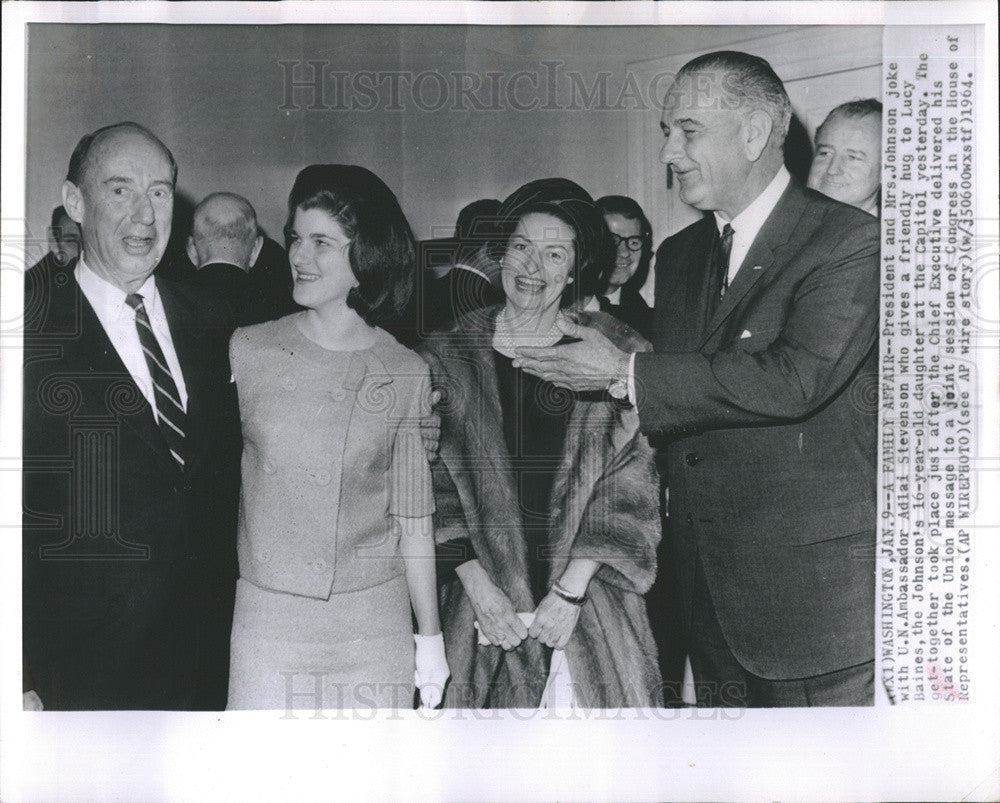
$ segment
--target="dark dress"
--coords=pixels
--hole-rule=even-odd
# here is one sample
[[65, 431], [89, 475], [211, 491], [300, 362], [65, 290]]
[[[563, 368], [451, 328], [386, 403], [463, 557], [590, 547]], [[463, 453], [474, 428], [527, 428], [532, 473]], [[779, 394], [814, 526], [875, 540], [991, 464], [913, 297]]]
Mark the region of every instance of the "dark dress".
[[545, 545], [551, 521], [550, 500], [553, 483], [564, 449], [566, 429], [576, 395], [514, 367], [511, 358], [494, 351], [505, 443], [515, 479], [515, 484], [527, 550], [530, 585], [535, 604], [539, 603], [548, 591]]

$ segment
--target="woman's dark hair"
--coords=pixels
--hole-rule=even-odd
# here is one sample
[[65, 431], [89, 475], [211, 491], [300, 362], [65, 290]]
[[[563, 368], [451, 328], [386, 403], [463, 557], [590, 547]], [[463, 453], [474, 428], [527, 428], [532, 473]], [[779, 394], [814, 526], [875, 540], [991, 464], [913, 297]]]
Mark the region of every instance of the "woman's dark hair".
[[653, 254], [651, 225], [638, 202], [629, 197], [620, 195], [609, 195], [597, 199], [596, 204], [603, 215], [618, 214], [629, 220], [638, 221], [640, 225], [640, 235], [642, 239], [642, 248], [640, 254], [640, 261], [634, 274], [622, 287], [623, 292], [630, 293], [637, 293], [644, 284], [648, 275]]
[[289, 197], [287, 222], [285, 227], [286, 249], [296, 210], [320, 209], [337, 221], [350, 241], [348, 254], [351, 268], [359, 284], [348, 292], [347, 303], [370, 325], [380, 325], [400, 316], [409, 303], [413, 291], [416, 260], [414, 237], [395, 195], [378, 176], [365, 168], [354, 165], [317, 165], [305, 168], [298, 174]]
[[502, 203], [498, 213], [500, 238], [492, 250], [495, 258], [499, 259], [506, 247], [509, 238], [522, 218], [532, 212], [553, 215], [573, 230], [576, 258], [572, 269], [573, 282], [566, 285], [560, 300], [560, 307], [566, 307], [575, 300], [593, 295], [604, 289], [613, 263], [614, 249], [612, 238], [602, 215], [590, 195], [576, 183], [564, 178], [548, 178], [529, 182], [516, 190]]

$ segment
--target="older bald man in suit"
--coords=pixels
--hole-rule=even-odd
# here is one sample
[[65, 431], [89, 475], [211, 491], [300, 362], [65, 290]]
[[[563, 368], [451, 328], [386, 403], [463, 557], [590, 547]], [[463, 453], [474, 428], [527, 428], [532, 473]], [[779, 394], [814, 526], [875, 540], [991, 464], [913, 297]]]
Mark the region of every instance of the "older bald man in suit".
[[235, 520], [238, 500], [239, 426], [227, 355], [229, 329], [220, 325], [220, 315], [192, 291], [155, 276], [170, 234], [177, 169], [172, 154], [153, 133], [135, 123], [120, 123], [83, 136], [72, 155], [63, 189], [64, 207], [83, 232], [81, 256], [59, 273], [27, 273], [24, 391], [23, 635], [26, 705], [48, 709], [221, 709], [225, 705], [235, 574]]

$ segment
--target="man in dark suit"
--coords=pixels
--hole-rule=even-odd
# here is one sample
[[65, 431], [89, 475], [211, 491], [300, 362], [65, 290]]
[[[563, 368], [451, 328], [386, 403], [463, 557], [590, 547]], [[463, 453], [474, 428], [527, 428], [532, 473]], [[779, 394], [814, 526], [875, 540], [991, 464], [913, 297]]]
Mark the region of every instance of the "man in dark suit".
[[187, 241], [187, 255], [196, 269], [193, 280], [194, 284], [217, 299], [228, 308], [235, 323], [243, 326], [279, 317], [276, 309], [272, 315], [251, 292], [252, 286], [248, 275], [262, 248], [264, 239], [259, 230], [254, 209], [247, 199], [233, 193], [217, 192], [208, 196], [198, 204], [193, 213], [192, 232]]
[[190, 290], [152, 276], [170, 236], [176, 168], [172, 154], [152, 133], [134, 123], [121, 123], [84, 136], [74, 151], [63, 188], [64, 206], [82, 230], [82, 255], [59, 274], [29, 272], [26, 278], [24, 395], [23, 628], [26, 706], [50, 709], [222, 709], [226, 701], [229, 641], [235, 578], [235, 521], [238, 499], [239, 423], [227, 359], [228, 332], [219, 326], [219, 314]]
[[80, 247], [80, 230], [78, 224], [69, 217], [64, 207], [60, 205], [53, 209], [47, 231], [47, 239], [49, 250], [40, 260], [33, 265], [31, 269], [46, 270], [56, 270], [67, 265], [79, 255]]
[[683, 67], [667, 95], [661, 124], [666, 139], [660, 157], [678, 176], [682, 200], [710, 214], [666, 241], [657, 253], [653, 353], [626, 355], [584, 327], [566, 327], [583, 343], [525, 352], [524, 367], [559, 384], [586, 390], [603, 386], [636, 402], [643, 431], [666, 436], [670, 544], [699, 704], [767, 706], [854, 705], [873, 703], [875, 490], [879, 225], [871, 216], [797, 185], [782, 165], [782, 147], [791, 114], [787, 93], [767, 62], [744, 53], [718, 52], [697, 58]]
[[469, 204], [460, 211], [453, 237], [424, 241], [419, 244], [418, 259], [419, 270], [417, 290], [414, 295], [421, 307], [418, 321], [421, 335], [452, 326], [455, 320], [469, 312], [499, 303], [505, 298], [498, 281], [499, 266], [489, 253], [489, 245], [496, 237], [496, 219], [501, 203], [495, 199], [480, 199]]

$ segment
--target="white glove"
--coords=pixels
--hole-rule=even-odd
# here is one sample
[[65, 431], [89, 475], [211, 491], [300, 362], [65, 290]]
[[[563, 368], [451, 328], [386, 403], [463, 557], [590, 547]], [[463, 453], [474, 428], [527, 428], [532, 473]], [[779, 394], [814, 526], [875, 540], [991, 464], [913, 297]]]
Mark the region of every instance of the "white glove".
[[416, 648], [414, 682], [420, 692], [421, 708], [434, 709], [441, 703], [444, 687], [451, 674], [445, 655], [443, 632], [432, 636], [413, 635]]
[[42, 711], [45, 709], [39, 695], [34, 691], [23, 692], [23, 711]]

